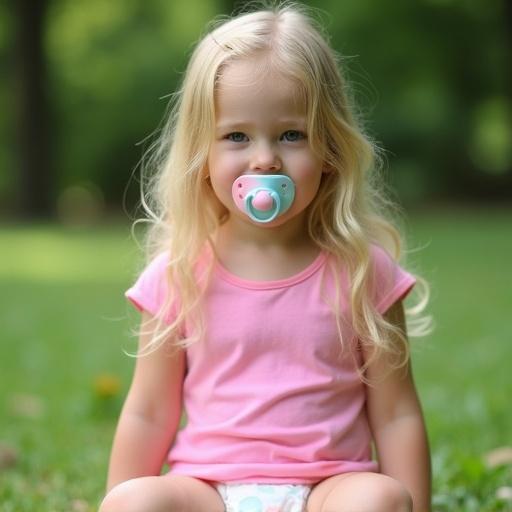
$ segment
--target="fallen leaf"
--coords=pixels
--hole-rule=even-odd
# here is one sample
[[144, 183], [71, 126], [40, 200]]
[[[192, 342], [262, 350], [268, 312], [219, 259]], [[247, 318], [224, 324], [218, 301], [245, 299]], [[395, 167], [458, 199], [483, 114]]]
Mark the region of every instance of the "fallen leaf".
[[512, 447], [507, 447], [498, 448], [487, 453], [484, 457], [486, 464], [489, 468], [492, 468], [504, 465], [512, 464]]
[[87, 502], [84, 500], [78, 499], [74, 499], [71, 504], [71, 510], [74, 512], [86, 512], [89, 510], [89, 506]]
[[11, 394], [9, 401], [9, 408], [12, 414], [16, 416], [36, 419], [42, 417], [44, 413], [45, 407], [42, 399], [36, 395], [21, 393]]
[[496, 492], [496, 497], [501, 500], [506, 501], [512, 501], [512, 487], [504, 486], [499, 488], [498, 488]]
[[17, 464], [18, 458], [18, 454], [16, 449], [8, 444], [0, 443], [0, 471], [11, 468]]

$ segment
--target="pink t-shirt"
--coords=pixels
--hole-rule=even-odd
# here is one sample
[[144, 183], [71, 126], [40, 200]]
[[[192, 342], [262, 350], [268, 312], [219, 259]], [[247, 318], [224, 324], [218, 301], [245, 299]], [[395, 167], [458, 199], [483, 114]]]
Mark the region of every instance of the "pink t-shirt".
[[[188, 422], [178, 433], [168, 456], [170, 472], [215, 481], [277, 483], [313, 483], [336, 474], [355, 471], [378, 471], [377, 463], [372, 460], [371, 437], [365, 407], [365, 385], [361, 381], [350, 345], [357, 342], [347, 321], [347, 280], [343, 269], [339, 269], [341, 292], [339, 302], [343, 316], [342, 331], [345, 348], [341, 347], [329, 298], [334, 299], [334, 281], [329, 256], [322, 251], [307, 268], [293, 277], [275, 281], [250, 281], [234, 276], [217, 262], [205, 296], [206, 336], [186, 350], [187, 368], [184, 382], [183, 397]], [[372, 298], [378, 311], [383, 313], [396, 301], [404, 297], [415, 283], [414, 277], [399, 267], [383, 249], [373, 247], [372, 252], [376, 279]], [[163, 253], [152, 261], [126, 295], [138, 308], [153, 314], [158, 312], [166, 297], [165, 270], [169, 254]]]

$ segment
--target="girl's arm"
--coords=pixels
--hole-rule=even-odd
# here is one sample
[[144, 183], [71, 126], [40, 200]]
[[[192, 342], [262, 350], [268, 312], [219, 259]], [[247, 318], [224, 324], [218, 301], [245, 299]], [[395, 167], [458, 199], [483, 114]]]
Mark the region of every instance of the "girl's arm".
[[[399, 370], [390, 370], [389, 355], [383, 355], [370, 365], [367, 376], [370, 382], [367, 394], [367, 405], [370, 424], [376, 446], [381, 472], [398, 480], [404, 484], [412, 495], [414, 505], [413, 512], [429, 512], [431, 504], [431, 473], [429, 449], [424, 419], [413, 379], [410, 365]], [[386, 320], [406, 331], [402, 302], [398, 300], [385, 315]]]
[[[114, 440], [110, 460], [107, 488], [109, 490], [119, 483], [135, 477], [159, 475], [167, 453], [179, 427], [182, 405], [182, 386], [185, 364], [184, 350], [172, 350], [167, 342], [155, 351], [137, 358], [132, 383], [121, 413]], [[139, 351], [148, 345], [150, 338], [149, 332], [156, 326], [156, 319], [143, 312], [141, 334], [139, 340]]]

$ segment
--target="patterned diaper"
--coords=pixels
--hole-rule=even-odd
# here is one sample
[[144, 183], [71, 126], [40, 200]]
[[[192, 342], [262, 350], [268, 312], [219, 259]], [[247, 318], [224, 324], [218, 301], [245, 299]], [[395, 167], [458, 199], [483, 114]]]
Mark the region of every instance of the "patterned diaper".
[[225, 504], [225, 512], [304, 512], [306, 509], [306, 501], [311, 489], [311, 485], [283, 484], [229, 484], [216, 484], [216, 488], [220, 494]]

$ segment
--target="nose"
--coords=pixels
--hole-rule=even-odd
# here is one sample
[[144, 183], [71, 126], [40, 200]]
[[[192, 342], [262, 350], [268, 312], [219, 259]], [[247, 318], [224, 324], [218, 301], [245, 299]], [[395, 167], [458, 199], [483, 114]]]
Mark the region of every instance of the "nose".
[[254, 147], [254, 151], [251, 160], [251, 170], [263, 172], [267, 172], [271, 171], [274, 172], [281, 169], [281, 160], [276, 150], [271, 143], [261, 142]]

